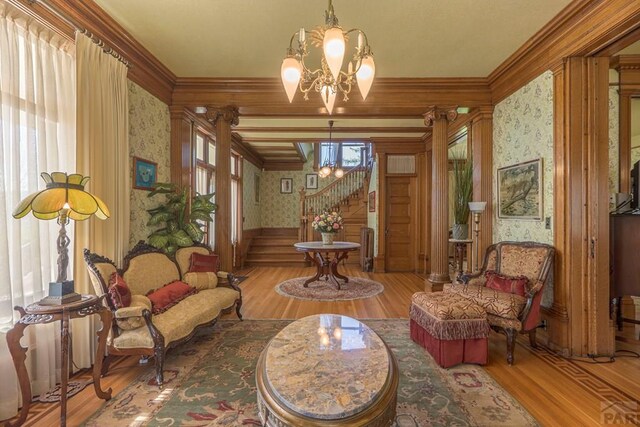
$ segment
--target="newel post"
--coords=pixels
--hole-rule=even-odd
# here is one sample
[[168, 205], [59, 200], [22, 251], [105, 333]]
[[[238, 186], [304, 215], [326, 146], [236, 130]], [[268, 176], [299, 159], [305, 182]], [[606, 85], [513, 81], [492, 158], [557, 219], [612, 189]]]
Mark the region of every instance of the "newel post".
[[299, 191], [300, 197], [299, 208], [300, 216], [299, 239], [300, 242], [306, 241], [305, 236], [306, 238], [306, 227], [307, 219], [305, 211], [305, 202], [306, 192], [304, 187], [301, 187]]

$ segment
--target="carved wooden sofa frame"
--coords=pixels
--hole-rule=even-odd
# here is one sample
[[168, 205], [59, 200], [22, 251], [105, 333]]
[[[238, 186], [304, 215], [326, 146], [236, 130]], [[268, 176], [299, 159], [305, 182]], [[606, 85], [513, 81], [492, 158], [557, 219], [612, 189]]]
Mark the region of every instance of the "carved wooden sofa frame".
[[553, 265], [555, 250], [551, 245], [534, 242], [522, 242], [504, 241], [492, 245], [487, 248], [481, 270], [474, 274], [462, 275], [458, 280], [463, 283], [470, 284], [474, 281], [478, 282], [483, 280], [486, 271], [491, 270], [501, 273], [501, 252], [503, 247], [509, 245], [527, 249], [538, 249], [547, 251], [539, 268], [538, 273], [534, 280], [530, 277], [530, 287], [525, 294], [526, 302], [517, 319], [522, 324], [522, 330], [494, 323], [489, 315], [489, 323], [492, 329], [505, 334], [507, 341], [507, 361], [509, 365], [513, 365], [515, 343], [518, 333], [528, 333], [531, 347], [536, 348], [536, 331], [540, 324], [540, 305], [543, 291]]
[[[103, 362], [102, 369], [103, 377], [107, 374], [111, 360], [115, 356], [121, 356], [136, 355], [141, 356], [141, 363], [145, 363], [151, 357], [155, 357], [156, 382], [161, 387], [163, 383], [163, 369], [165, 357], [168, 350], [178, 346], [190, 340], [199, 329], [214, 325], [222, 315], [232, 312], [234, 306], [238, 318], [242, 320], [241, 310], [242, 302], [241, 290], [238, 285], [238, 279], [231, 273], [226, 273], [226, 280], [219, 281], [218, 287], [228, 287], [238, 292], [239, 296], [233, 305], [225, 309], [221, 309], [218, 315], [210, 321], [197, 325], [187, 336], [172, 342], [165, 346], [165, 338], [153, 323], [153, 316], [150, 310], [146, 309], [142, 310], [142, 316], [153, 341], [153, 348], [140, 347], [136, 348], [119, 349], [112, 345], [108, 345], [108, 354]], [[103, 294], [108, 293], [108, 285], [96, 265], [105, 264], [112, 266], [114, 271], [123, 276], [129, 267], [132, 260], [136, 257], [146, 254], [154, 253], [166, 256], [177, 268], [181, 279], [186, 272], [182, 270], [175, 256], [169, 256], [162, 251], [141, 241], [124, 257], [123, 268], [119, 269], [111, 259], [91, 252], [84, 248], [84, 260], [90, 272], [99, 284]], [[112, 340], [121, 333], [115, 315], [116, 309], [110, 298], [106, 297], [103, 301], [114, 315], [111, 327]], [[191, 247], [205, 248], [209, 253], [213, 253], [209, 246], [204, 244], [195, 244]]]

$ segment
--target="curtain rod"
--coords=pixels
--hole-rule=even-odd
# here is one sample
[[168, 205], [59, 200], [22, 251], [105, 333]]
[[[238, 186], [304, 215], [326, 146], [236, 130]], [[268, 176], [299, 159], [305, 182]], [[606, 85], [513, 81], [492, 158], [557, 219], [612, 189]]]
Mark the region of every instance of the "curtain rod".
[[80, 33], [88, 37], [96, 44], [103, 49], [104, 52], [112, 56], [124, 64], [128, 68], [132, 67], [131, 63], [115, 50], [106, 44], [99, 37], [79, 25], [70, 18], [49, 4], [44, 0], [28, 0], [29, 5], [39, 4], [60, 19]]

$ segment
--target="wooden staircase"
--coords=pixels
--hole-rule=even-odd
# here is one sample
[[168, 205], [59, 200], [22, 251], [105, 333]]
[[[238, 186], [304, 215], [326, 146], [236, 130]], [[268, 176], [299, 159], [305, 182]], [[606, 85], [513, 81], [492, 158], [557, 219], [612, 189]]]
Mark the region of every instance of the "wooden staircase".
[[[367, 227], [368, 220], [367, 215], [367, 201], [370, 171], [372, 169], [368, 166], [355, 168], [346, 173], [342, 178], [335, 181], [320, 191], [310, 195], [306, 194], [303, 189], [300, 193], [300, 229], [298, 237], [300, 241], [314, 241], [321, 240], [320, 233], [314, 231], [311, 224], [315, 215], [327, 209], [340, 211], [344, 220], [343, 229], [337, 233], [335, 240], [360, 243], [361, 227]], [[349, 254], [347, 264], [360, 264], [359, 250]]]
[[293, 245], [298, 241], [298, 234], [296, 230], [287, 231], [277, 230], [277, 232], [265, 229], [262, 235], [253, 237], [244, 265], [246, 267], [283, 267], [287, 266], [294, 267], [304, 267], [310, 265], [304, 259], [304, 254], [296, 251]]

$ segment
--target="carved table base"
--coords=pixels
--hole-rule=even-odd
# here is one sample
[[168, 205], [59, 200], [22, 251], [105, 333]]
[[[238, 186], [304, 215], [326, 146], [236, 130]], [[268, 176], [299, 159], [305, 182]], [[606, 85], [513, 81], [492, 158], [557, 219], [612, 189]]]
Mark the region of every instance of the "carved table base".
[[100, 386], [101, 369], [106, 347], [106, 342], [112, 319], [112, 313], [102, 304], [101, 299], [93, 295], [82, 295], [81, 300], [55, 306], [46, 306], [35, 303], [24, 308], [17, 306], [13, 308], [21, 314], [20, 320], [7, 334], [6, 338], [16, 371], [21, 390], [23, 406], [20, 411], [18, 420], [12, 423], [7, 421], [6, 426], [18, 426], [23, 424], [27, 417], [32, 398], [30, 382], [25, 364], [27, 348], [21, 346], [20, 341], [27, 326], [31, 325], [51, 323], [60, 320], [62, 324], [61, 331], [62, 364], [61, 375], [61, 411], [60, 426], [66, 426], [67, 394], [67, 386], [69, 371], [69, 323], [71, 319], [84, 317], [98, 313], [103, 327], [97, 332], [98, 338], [98, 344], [95, 363], [93, 367], [93, 380], [95, 392], [98, 397], [105, 400], [110, 400], [112, 390], [103, 391]]

